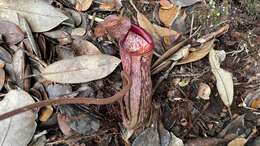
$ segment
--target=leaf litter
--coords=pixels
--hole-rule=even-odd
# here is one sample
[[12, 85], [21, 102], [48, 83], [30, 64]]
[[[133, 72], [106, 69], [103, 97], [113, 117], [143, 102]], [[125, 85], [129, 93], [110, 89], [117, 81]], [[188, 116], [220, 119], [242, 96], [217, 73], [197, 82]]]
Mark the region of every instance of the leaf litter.
[[[2, 145], [26, 145], [31, 141], [36, 144], [43, 137], [42, 145], [64, 144], [71, 145], [96, 145], [100, 144], [111, 145], [181, 145], [246, 145], [257, 142], [258, 133], [254, 130], [257, 125], [259, 105], [259, 54], [257, 49], [258, 29], [253, 6], [259, 5], [255, 1], [238, 4], [234, 2], [218, 1], [182, 0], [138, 1], [104, 0], [37, 0], [13, 0], [9, 1], [3, 0], [0, 4], [0, 80], [0, 106], [1, 114], [35, 102], [50, 100], [56, 100], [64, 101], [83, 97], [94, 98], [98, 101], [115, 94], [126, 85], [125, 80], [121, 81], [120, 77], [121, 65], [118, 41], [123, 36], [132, 35], [129, 31], [133, 24], [137, 24], [150, 34], [155, 45], [151, 68], [151, 76], [153, 83], [153, 104], [149, 105], [153, 113], [148, 121], [142, 121], [147, 125], [142, 125], [135, 130], [122, 126], [122, 121], [125, 117], [120, 114], [122, 105], [116, 103], [101, 106], [72, 104], [66, 105], [53, 104], [31, 110], [0, 121], [2, 127], [0, 141]], [[137, 67], [131, 74], [139, 74]], [[138, 65], [137, 56], [132, 61]], [[139, 91], [130, 91], [138, 96]], [[74, 137], [80, 133], [84, 136]], [[6, 128], [11, 122], [11, 128]], [[130, 48], [135, 51], [139, 48]], [[125, 111], [132, 112], [131, 108]], [[142, 90], [140, 94], [146, 93]], [[245, 48], [240, 50], [236, 48]]]

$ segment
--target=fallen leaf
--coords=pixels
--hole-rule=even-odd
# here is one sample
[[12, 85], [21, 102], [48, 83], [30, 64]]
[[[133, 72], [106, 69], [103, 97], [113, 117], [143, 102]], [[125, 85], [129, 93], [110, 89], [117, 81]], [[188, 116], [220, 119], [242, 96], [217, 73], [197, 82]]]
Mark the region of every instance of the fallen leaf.
[[211, 88], [209, 87], [210, 86], [204, 83], [200, 83], [197, 95], [197, 97], [201, 97], [200, 98], [205, 100], [209, 100], [209, 97], [211, 93]]
[[61, 83], [80, 83], [87, 82], [103, 78], [110, 74], [118, 65], [120, 63], [120, 59], [117, 58], [113, 56], [100, 54], [98, 55], [87, 55], [75, 57], [74, 58], [61, 60], [49, 65], [43, 70], [42, 75], [45, 79], [56, 82]]
[[230, 122], [229, 121], [228, 125], [226, 125], [224, 129], [223, 129], [219, 132], [218, 137], [224, 137], [226, 135], [234, 134], [239, 135], [243, 133], [243, 128], [245, 131], [244, 127], [245, 129], [245, 114], [244, 114], [242, 115], [241, 115], [237, 117]]
[[190, 6], [194, 4], [203, 1], [201, 0], [170, 0], [171, 2], [179, 6], [183, 7]]
[[104, 11], [114, 11], [119, 10], [122, 6], [121, 0], [102, 0], [101, 5], [100, 3], [99, 9], [103, 10]]
[[178, 15], [174, 22], [173, 21], [172, 27], [173, 29], [179, 32], [184, 33], [187, 31], [186, 21], [187, 15], [185, 9], [181, 9], [181, 10]]
[[17, 14], [18, 14], [26, 18], [28, 21], [34, 33], [35, 32], [42, 32], [47, 31], [55, 27], [65, 20], [69, 18], [62, 13], [43, 0], [1, 0], [0, 7], [0, 18], [1, 18], [5, 20], [11, 21], [19, 26], [19, 22], [16, 15], [16, 17], [13, 17]]
[[80, 39], [81, 38], [77, 39], [74, 39], [72, 43], [72, 47], [74, 50], [77, 56], [84, 55], [90, 55], [97, 54], [101, 54], [101, 53], [97, 47], [93, 44], [90, 42], [86, 40]]
[[[9, 44], [16, 44], [24, 39], [24, 34], [20, 28], [15, 24], [11, 22], [2, 20], [1, 22], [0, 20], [0, 34], [3, 35], [5, 41]], [[1, 17], [1, 13], [0, 14], [0, 19]], [[1, 12], [1, 9], [0, 11]]]
[[58, 114], [57, 118], [59, 126], [59, 127], [63, 134], [67, 136], [73, 135], [72, 134], [73, 131], [68, 124], [66, 122], [67, 117], [66, 116], [59, 113]]
[[171, 36], [177, 35], [176, 36], [178, 35], [179, 36], [182, 34], [174, 30], [164, 27], [159, 26], [155, 24], [153, 24], [153, 26], [155, 29], [155, 30], [160, 37]]
[[260, 89], [257, 89], [259, 90], [249, 92], [246, 96], [243, 102], [246, 107], [250, 107], [256, 109], [260, 108]]
[[149, 33], [150, 33], [151, 37], [152, 36], [155, 46], [156, 51], [157, 53], [161, 53], [163, 52], [163, 48], [161, 42], [161, 40], [155, 29], [153, 25], [142, 13], [138, 12], [137, 13], [137, 18], [139, 26], [140, 26]]
[[20, 49], [16, 51], [13, 57], [13, 63], [12, 61], [13, 69], [15, 76], [16, 80], [15, 80], [17, 85], [21, 88], [23, 89], [24, 82], [25, 70], [25, 55], [23, 51], [23, 50]]
[[180, 65], [189, 63], [197, 61], [205, 57], [214, 46], [214, 39], [212, 40], [207, 42], [200, 47], [198, 47], [200, 48], [195, 50], [197, 51], [190, 52], [188, 56], [185, 58], [184, 58], [177, 63], [177, 65]]
[[41, 122], [45, 122], [52, 116], [53, 112], [53, 108], [51, 106], [48, 106], [44, 107], [42, 110], [41, 108], [41, 113], [39, 119]]
[[175, 136], [172, 132], [170, 132], [164, 128], [163, 124], [161, 122], [160, 125], [158, 129], [160, 137], [160, 145], [165, 146], [184, 146], [183, 141], [179, 138]]
[[247, 143], [247, 139], [242, 137], [237, 137], [239, 138], [236, 138], [230, 142], [229, 142], [227, 146], [243, 146]]
[[137, 138], [133, 141], [132, 146], [138, 146], [153, 145], [160, 145], [159, 133], [158, 132], [156, 128], [154, 127], [150, 127], [146, 129], [136, 137]]
[[180, 10], [176, 5], [172, 5], [174, 6], [169, 9], [160, 8], [159, 11], [159, 13], [158, 13], [160, 21], [167, 27], [171, 27], [174, 21], [177, 17], [178, 14]]
[[57, 60], [67, 59], [75, 57], [75, 52], [72, 48], [65, 46], [57, 45], [55, 48]]
[[22, 17], [24, 16], [19, 16], [20, 20], [19, 18], [20, 21], [19, 22], [21, 27], [24, 32], [26, 32], [27, 36], [29, 40], [29, 42], [34, 53], [40, 58], [41, 58], [41, 54], [37, 44], [36, 43], [30, 27], [26, 19], [27, 18]]
[[161, 39], [162, 37], [165, 48], [166, 49], [173, 47], [173, 45], [175, 45], [177, 40], [181, 37], [181, 33], [178, 32], [174, 30], [166, 28], [167, 27], [163, 27], [153, 24], [154, 27], [157, 33], [160, 37]]
[[81, 11], [85, 11], [89, 9], [92, 4], [93, 0], [77, 0], [77, 2], [75, 8], [76, 10]]
[[171, 60], [176, 61], [183, 59], [181, 58], [185, 58], [189, 55], [189, 51], [190, 45], [187, 45], [183, 47], [171, 56]]
[[82, 22], [82, 18], [80, 14], [81, 13], [72, 9], [66, 8], [63, 9], [67, 12], [68, 12], [71, 17], [74, 21], [75, 22], [75, 26], [78, 27]]
[[200, 43], [204, 43], [214, 38], [216, 38], [222, 35], [228, 31], [229, 27], [229, 25], [227, 24], [225, 25], [214, 32], [207, 34], [197, 39], [196, 41]]
[[11, 63], [12, 61], [12, 56], [11, 55], [7, 50], [0, 46], [0, 59], [6, 63]]
[[61, 44], [59, 45], [64, 45], [68, 44], [72, 42], [71, 36], [66, 32], [61, 30], [56, 30], [54, 31], [44, 32], [43, 34], [48, 37], [53, 38], [51, 39], [55, 39]]
[[[36, 118], [35, 114], [31, 111], [27, 111], [27, 112], [22, 113], [4, 120], [0, 121], [0, 141], [2, 146], [26, 146], [30, 141], [34, 134], [36, 128], [36, 124], [35, 120]], [[26, 105], [34, 103], [34, 101], [30, 95], [26, 92], [22, 90], [10, 90], [6, 95], [2, 101], [0, 101], [0, 114], [2, 114]]]
[[[62, 106], [59, 108], [60, 110], [63, 114], [64, 117], [65, 115], [65, 119], [63, 119], [65, 123], [63, 123], [63, 126], [67, 125], [66, 128], [66, 132], [69, 130], [67, 126], [68, 126], [74, 131], [81, 134], [90, 134], [98, 131], [100, 127], [100, 120], [97, 119], [94, 115], [94, 113], [89, 114], [88, 112], [85, 112], [81, 110], [76, 109], [71, 106], [65, 105], [66, 106]], [[64, 131], [65, 133], [65, 129], [63, 129]]]
[[197, 138], [189, 140], [185, 143], [185, 146], [217, 146], [221, 145], [227, 141], [228, 140], [226, 140], [222, 138]]
[[216, 79], [217, 83], [217, 88], [221, 98], [224, 104], [228, 107], [230, 107], [233, 101], [234, 89], [233, 84], [232, 75], [230, 72], [226, 71], [221, 68], [220, 67], [220, 63], [219, 58], [216, 54], [216, 51], [213, 49], [212, 48], [209, 54], [209, 60], [211, 68], [212, 71]]
[[126, 35], [131, 27], [131, 23], [129, 19], [130, 18], [124, 17], [119, 17], [115, 15], [110, 15], [105, 18], [103, 22], [100, 22], [95, 29], [95, 33], [94, 31], [95, 36], [102, 36], [106, 34], [108, 34], [112, 37], [116, 39], [119, 39], [123, 37], [121, 36], [126, 36]]
[[174, 5], [168, 0], [160, 0], [160, 5], [161, 7], [159, 8], [165, 9], [169, 9], [173, 7]]
[[86, 29], [82, 28], [79, 27], [79, 28], [72, 29], [71, 35], [74, 36], [84, 36], [86, 32]]

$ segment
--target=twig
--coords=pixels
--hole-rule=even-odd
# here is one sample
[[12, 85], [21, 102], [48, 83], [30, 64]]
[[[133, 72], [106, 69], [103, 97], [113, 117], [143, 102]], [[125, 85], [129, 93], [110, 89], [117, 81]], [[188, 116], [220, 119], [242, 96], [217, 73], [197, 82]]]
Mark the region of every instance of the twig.
[[190, 37], [192, 34], [193, 30], [194, 18], [194, 13], [192, 13], [191, 25], [190, 30]]
[[0, 115], [0, 121], [18, 114], [31, 110], [37, 108], [45, 107], [51, 105], [57, 105], [76, 104], [86, 104], [103, 105], [110, 104], [123, 98], [124, 96], [129, 90], [131, 88], [132, 82], [130, 79], [129, 75], [123, 72], [121, 74], [124, 84], [125, 83], [122, 89], [114, 95], [110, 97], [101, 99], [95, 98], [80, 97], [76, 98], [66, 98], [56, 99], [46, 100], [38, 102], [24, 106]]
[[129, 1], [131, 5], [135, 10], [137, 13], [141, 13], [139, 11], [133, 2], [133, 0], [129, 0]]
[[105, 20], [104, 19], [91, 15], [87, 14], [88, 19], [89, 19], [93, 20], [97, 22], [101, 22]]

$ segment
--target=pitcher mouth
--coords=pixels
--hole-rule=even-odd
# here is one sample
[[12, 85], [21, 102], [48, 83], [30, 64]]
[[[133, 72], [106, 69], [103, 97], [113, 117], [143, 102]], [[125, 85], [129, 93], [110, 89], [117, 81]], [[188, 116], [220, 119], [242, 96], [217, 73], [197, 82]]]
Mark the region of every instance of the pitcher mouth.
[[[142, 28], [134, 24], [132, 24], [131, 27], [128, 32], [123, 39], [119, 40], [119, 47], [126, 50], [133, 55], [141, 55], [147, 53], [149, 53], [153, 51], [154, 45], [153, 41], [150, 35]], [[126, 44], [126, 41], [130, 41], [130, 42]], [[138, 38], [139, 36], [139, 40]]]

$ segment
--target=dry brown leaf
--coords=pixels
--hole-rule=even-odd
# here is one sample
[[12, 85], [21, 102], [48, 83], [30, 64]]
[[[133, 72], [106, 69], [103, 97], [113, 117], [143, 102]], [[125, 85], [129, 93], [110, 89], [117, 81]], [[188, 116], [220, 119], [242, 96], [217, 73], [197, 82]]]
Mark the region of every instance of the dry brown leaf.
[[214, 38], [213, 40], [206, 42], [201, 48], [196, 50], [197, 51], [192, 52], [185, 58], [181, 60], [176, 64], [178, 65], [185, 64], [197, 61], [205, 57], [214, 46]]
[[155, 30], [160, 37], [171, 36], [176, 35], [180, 35], [182, 34], [174, 30], [166, 28], [167, 27], [162, 27], [155, 24], [153, 24], [153, 26], [155, 29]]
[[59, 127], [63, 134], [67, 136], [71, 135], [73, 131], [70, 127], [66, 122], [66, 118], [67, 120], [66, 116], [59, 113], [58, 114], [57, 118], [59, 126]]
[[253, 100], [250, 106], [251, 108], [258, 109], [260, 108], [260, 99], [258, 98], [257, 98]]
[[247, 143], [247, 139], [242, 137], [237, 137], [239, 138], [236, 138], [230, 142], [229, 142], [227, 146], [243, 146]]
[[102, 23], [101, 21], [95, 29], [95, 36], [102, 36], [106, 34], [108, 34], [112, 37], [116, 39], [120, 39], [121, 38], [127, 34], [131, 26], [131, 24], [130, 20], [126, 17], [119, 17], [115, 15], [111, 15], [107, 17], [106, 17]]
[[154, 26], [153, 25], [142, 13], [138, 12], [137, 13], [137, 18], [139, 26], [140, 26], [149, 33], [150, 33], [151, 37], [152, 36], [155, 46], [155, 50], [156, 48], [157, 53], [162, 53], [162, 49], [163, 49], [161, 42], [160, 36], [158, 35]]
[[114, 11], [119, 10], [122, 6], [121, 0], [108, 0], [106, 1], [101, 3], [99, 7], [99, 9], [103, 10], [104, 11]]
[[260, 107], [260, 89], [256, 90], [254, 92], [254, 90], [249, 92], [246, 96], [243, 102], [244, 103], [239, 104], [246, 107], [254, 108], [255, 109], [259, 109]]
[[74, 39], [72, 43], [72, 47], [74, 50], [77, 56], [85, 55], [100, 54], [101, 54], [101, 53], [97, 47], [93, 44], [90, 42], [86, 40], [78, 39]]
[[[11, 22], [2, 20], [1, 22], [0, 20], [0, 34], [3, 35], [5, 41], [10, 44], [16, 44], [24, 39], [24, 34], [20, 28], [15, 24]], [[0, 17], [1, 19], [1, 15], [0, 13]], [[1, 9], [0, 11], [1, 13]]]
[[160, 3], [161, 7], [159, 8], [165, 9], [169, 9], [173, 7], [174, 5], [168, 0], [160, 0]]
[[181, 36], [181, 33], [179, 33], [171, 29], [165, 28], [167, 27], [163, 27], [153, 24], [155, 25], [153, 25], [157, 33], [163, 40], [164, 45], [166, 49], [169, 48], [171, 48]]
[[92, 4], [93, 0], [77, 0], [77, 2], [75, 8], [76, 10], [81, 11], [85, 11], [89, 9]]
[[160, 21], [166, 26], [169, 27], [171, 27], [174, 21], [177, 17], [177, 14], [180, 12], [177, 12], [181, 9], [177, 9], [179, 8], [175, 5], [173, 5], [172, 8], [168, 9], [166, 9], [160, 8], [159, 11], [159, 15], [158, 13]]
[[50, 118], [53, 113], [53, 109], [52, 106], [48, 106], [44, 107], [41, 111], [39, 119], [41, 122], [45, 122]]
[[15, 74], [16, 82], [16, 83], [19, 87], [23, 89], [24, 82], [25, 70], [25, 55], [23, 51], [23, 50], [20, 49], [16, 51], [13, 57], [13, 62], [12, 62], [14, 74]]
[[82, 83], [91, 81], [103, 78], [110, 74], [117, 67], [121, 60], [113, 56], [100, 54], [98, 55], [87, 55], [75, 57], [74, 58], [61, 60], [49, 65], [43, 70], [42, 75], [45, 79], [55, 82], [62, 83]]

